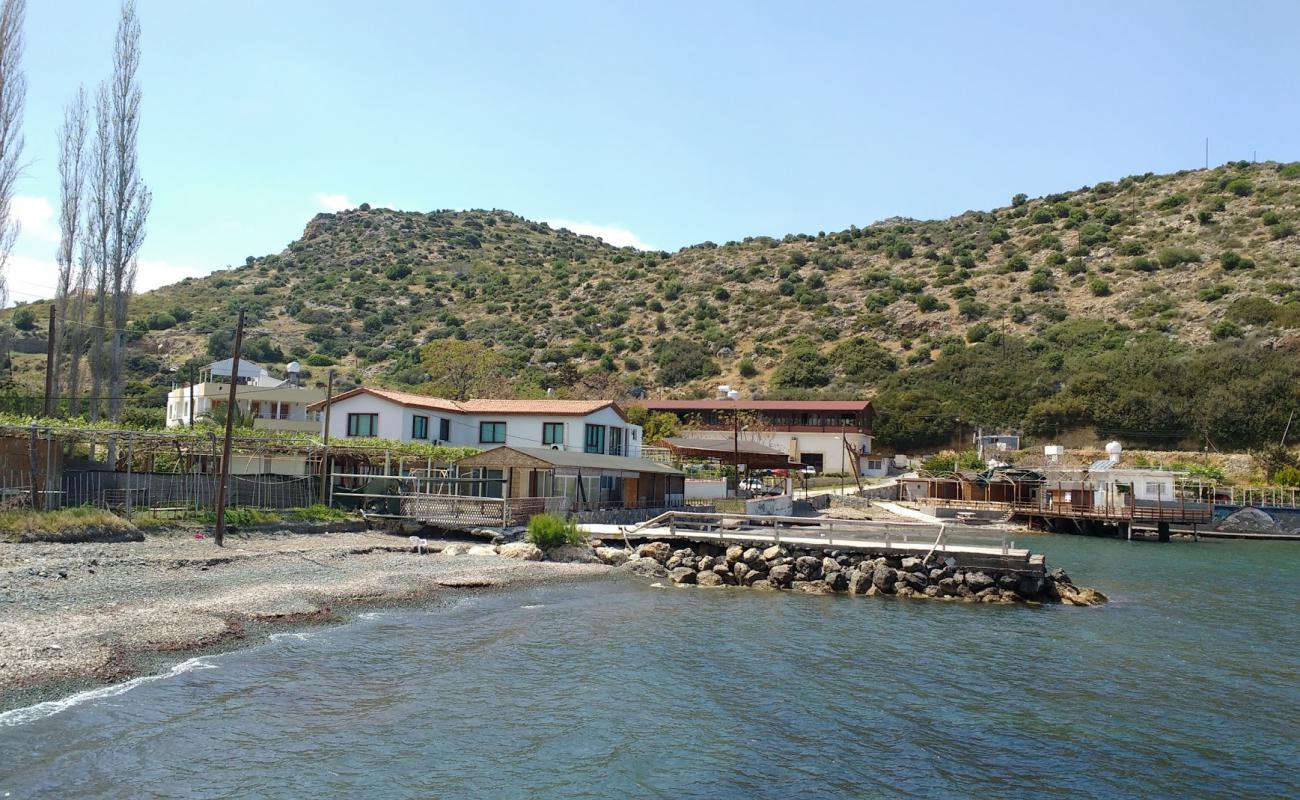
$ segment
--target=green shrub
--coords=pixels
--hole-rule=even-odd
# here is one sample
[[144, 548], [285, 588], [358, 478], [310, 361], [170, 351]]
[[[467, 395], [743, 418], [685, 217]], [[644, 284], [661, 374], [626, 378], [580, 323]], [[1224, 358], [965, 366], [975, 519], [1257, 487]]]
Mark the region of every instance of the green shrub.
[[1200, 290], [1197, 294], [1198, 299], [1205, 302], [1213, 302], [1218, 300], [1230, 293], [1231, 287], [1225, 284], [1218, 284]]
[[33, 311], [27, 307], [20, 307], [13, 312], [12, 321], [14, 326], [20, 330], [29, 331], [35, 328], [36, 317]]
[[390, 280], [400, 280], [409, 276], [412, 271], [410, 267], [404, 264], [394, 264], [385, 270], [385, 276]]
[[1176, 267], [1182, 264], [1199, 262], [1202, 258], [1198, 252], [1190, 248], [1172, 246], [1159, 249], [1158, 260], [1161, 266], [1167, 269]]
[[1211, 335], [1214, 340], [1219, 341], [1230, 339], [1239, 338], [1243, 335], [1243, 331], [1239, 326], [1232, 322], [1227, 320], [1221, 320], [1212, 327], [1211, 331]]
[[1050, 291], [1054, 288], [1054, 283], [1051, 273], [1044, 269], [1038, 269], [1030, 277], [1027, 283], [1027, 287], [1030, 292], [1038, 293]]
[[1300, 469], [1294, 466], [1288, 465], [1284, 465], [1273, 472], [1271, 478], [1273, 485], [1293, 487], [1300, 487]]
[[1087, 284], [1089, 289], [1094, 296], [1101, 297], [1108, 296], [1111, 292], [1108, 282], [1099, 277], [1093, 277], [1088, 280]]
[[1300, 162], [1294, 162], [1289, 164], [1281, 165], [1278, 168], [1278, 174], [1285, 178], [1300, 178]]
[[146, 317], [145, 324], [151, 330], [165, 330], [173, 327], [177, 324], [177, 320], [171, 315], [163, 312], [152, 312]]
[[1243, 269], [1250, 269], [1255, 266], [1253, 261], [1244, 257], [1233, 251], [1224, 251], [1219, 257], [1222, 268], [1227, 271]]
[[527, 538], [529, 542], [545, 550], [565, 545], [580, 545], [585, 537], [575, 524], [552, 514], [538, 514], [529, 520]]
[[1237, 178], [1228, 182], [1224, 188], [1239, 197], [1245, 197], [1251, 195], [1254, 190], [1253, 186], [1250, 181], [1244, 178]]
[[1279, 240], [1291, 237], [1295, 234], [1295, 229], [1293, 225], [1289, 223], [1281, 223], [1270, 226], [1269, 230], [1272, 240]]
[[1186, 196], [1180, 193], [1175, 193], [1163, 199], [1156, 204], [1155, 208], [1159, 210], [1171, 210], [1180, 207], [1186, 203], [1188, 199]]
[[1128, 256], [1137, 256], [1142, 255], [1146, 252], [1146, 247], [1141, 241], [1134, 239], [1124, 240], [1118, 248], [1118, 254]]
[[752, 359], [748, 357], [743, 357], [738, 364], [738, 371], [741, 376], [747, 378], [753, 378], [758, 372], [758, 371]]

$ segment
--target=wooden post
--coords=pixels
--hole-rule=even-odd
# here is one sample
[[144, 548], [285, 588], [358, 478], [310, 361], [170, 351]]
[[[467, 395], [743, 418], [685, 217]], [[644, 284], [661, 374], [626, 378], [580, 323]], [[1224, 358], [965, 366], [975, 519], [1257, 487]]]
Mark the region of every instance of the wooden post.
[[195, 422], [195, 398], [194, 373], [191, 369], [189, 384], [189, 427], [193, 429]]
[[237, 383], [242, 345], [242, 341], [245, 313], [241, 307], [238, 318], [234, 344], [222, 454], [220, 466], [216, 504], [215, 542], [218, 547], [224, 546], [225, 513], [227, 480], [229, 471], [229, 462], [231, 457], [234, 409], [237, 398]]
[[[327, 380], [327, 396], [325, 402], [323, 428], [323, 447], [321, 459], [321, 478], [320, 497], [321, 503], [327, 503], [327, 488], [330, 482], [329, 475], [329, 442], [332, 399], [332, 392], [334, 380], [334, 369], [329, 369]], [[332, 496], [329, 500], [332, 504]]]
[[31, 506], [34, 511], [38, 509], [38, 497], [39, 493], [38, 470], [37, 441], [37, 429], [34, 423], [30, 428], [29, 458], [31, 493]]
[[55, 329], [56, 323], [55, 306], [52, 302], [49, 308], [49, 314], [47, 340], [47, 358], [46, 362], [44, 416], [49, 417], [54, 416], [55, 398], [52, 398], [55, 372]]

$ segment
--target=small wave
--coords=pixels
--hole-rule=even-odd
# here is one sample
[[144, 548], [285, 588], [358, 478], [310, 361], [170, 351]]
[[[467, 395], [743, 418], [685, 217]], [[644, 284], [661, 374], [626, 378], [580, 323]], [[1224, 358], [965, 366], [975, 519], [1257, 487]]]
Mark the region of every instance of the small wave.
[[313, 634], [305, 632], [283, 632], [272, 634], [268, 637], [270, 641], [276, 641], [287, 638], [299, 641], [305, 641], [313, 637]]
[[200, 669], [216, 669], [217, 665], [204, 661], [202, 657], [197, 657], [179, 663], [165, 672], [152, 675], [138, 677], [121, 683], [80, 692], [58, 700], [42, 702], [31, 706], [16, 709], [0, 714], [0, 726], [11, 727], [29, 723], [61, 712], [79, 705], [92, 701], [121, 695], [141, 685]]
[[544, 604], [535, 604], [533, 605], [522, 605], [521, 608], [524, 609], [536, 609], [545, 607]]
[[378, 619], [382, 616], [382, 612], [365, 612], [357, 615], [357, 619], [362, 620], [370, 621]]

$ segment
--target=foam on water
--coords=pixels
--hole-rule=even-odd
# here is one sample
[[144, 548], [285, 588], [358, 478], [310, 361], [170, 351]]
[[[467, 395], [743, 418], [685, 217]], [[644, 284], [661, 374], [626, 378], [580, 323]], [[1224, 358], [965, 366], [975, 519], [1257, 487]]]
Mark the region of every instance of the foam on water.
[[200, 657], [186, 660], [174, 666], [165, 672], [136, 678], [120, 683], [84, 691], [58, 700], [48, 701], [2, 713], [0, 713], [0, 726], [11, 727], [29, 723], [93, 701], [122, 695], [139, 686], [186, 673], [195, 670], [216, 669], [217, 665], [211, 663]]

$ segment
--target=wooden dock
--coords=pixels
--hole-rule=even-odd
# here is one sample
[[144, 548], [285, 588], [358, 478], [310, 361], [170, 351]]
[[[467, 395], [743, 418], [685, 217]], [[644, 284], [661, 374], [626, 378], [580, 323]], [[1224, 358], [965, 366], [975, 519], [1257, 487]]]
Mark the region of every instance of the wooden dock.
[[953, 558], [962, 565], [1041, 573], [1045, 567], [1044, 556], [1016, 546], [1002, 530], [986, 528], [971, 530], [967, 526], [944, 523], [895, 522], [883, 523], [810, 517], [793, 517], [671, 511], [635, 526], [588, 524], [579, 526], [587, 534], [610, 540], [656, 540], [763, 546], [776, 544], [799, 548], [858, 551], [888, 556]]

